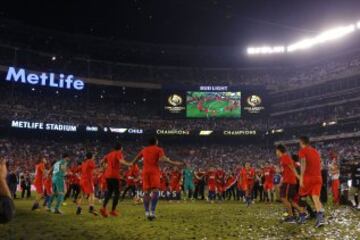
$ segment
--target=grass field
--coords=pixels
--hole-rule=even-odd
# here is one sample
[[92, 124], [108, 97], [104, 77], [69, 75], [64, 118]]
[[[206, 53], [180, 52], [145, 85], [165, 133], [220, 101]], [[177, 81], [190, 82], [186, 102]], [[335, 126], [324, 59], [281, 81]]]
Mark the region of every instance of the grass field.
[[103, 240], [110, 239], [221, 239], [336, 239], [360, 239], [360, 218], [359, 213], [345, 207], [337, 209], [327, 209], [327, 219], [329, 223], [324, 228], [316, 230], [313, 226], [315, 222], [311, 221], [304, 225], [289, 225], [279, 223], [283, 210], [280, 204], [269, 205], [265, 204], [255, 204], [248, 208], [242, 203], [233, 201], [216, 204], [209, 204], [205, 202], [190, 202], [174, 203], [160, 202], [156, 220], [152, 222], [145, 220], [142, 205], [133, 205], [131, 201], [120, 202], [119, 209], [122, 215], [116, 218], [112, 217], [105, 219], [99, 216], [95, 217], [84, 211], [83, 215], [75, 216], [75, 205], [70, 203], [63, 209], [65, 214], [61, 216], [41, 210], [34, 212], [29, 211], [32, 203], [30, 200], [16, 200], [17, 213], [14, 221], [7, 225], [0, 225], [0, 239], [4, 240], [11, 239], [78, 239], [99, 239]]
[[[211, 100], [204, 103], [203, 106], [205, 109], [209, 109], [209, 114], [204, 111], [199, 111], [197, 107], [197, 103], [189, 103], [187, 106], [187, 117], [192, 118], [203, 118], [210, 117], [227, 118], [227, 117], [231, 118], [240, 117], [241, 114], [240, 107], [237, 108], [232, 111], [225, 111], [225, 109], [229, 104], [229, 102], [225, 101], [221, 101]], [[217, 113], [212, 113], [212, 111], [214, 111]]]

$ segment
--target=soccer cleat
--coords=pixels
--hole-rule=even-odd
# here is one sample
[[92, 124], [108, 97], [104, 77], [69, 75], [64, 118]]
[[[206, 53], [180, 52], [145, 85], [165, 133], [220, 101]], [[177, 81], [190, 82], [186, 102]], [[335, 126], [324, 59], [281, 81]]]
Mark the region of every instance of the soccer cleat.
[[297, 223], [295, 217], [291, 216], [292, 217], [288, 216], [290, 217], [286, 217], [283, 222], [286, 223], [292, 224], [296, 224]]
[[148, 220], [152, 221], [156, 219], [155, 213], [153, 212], [151, 212], [148, 217]]
[[77, 207], [76, 214], [76, 215], [80, 215], [82, 211], [82, 208], [81, 207]]
[[32, 206], [32, 211], [33, 211], [40, 208], [39, 203], [34, 203], [33, 208]]
[[95, 216], [98, 216], [98, 213], [92, 208], [90, 208], [89, 211], [89, 213]]
[[109, 215], [106, 209], [105, 208], [101, 208], [100, 210], [100, 214], [104, 217], [105, 217], [105, 218], [109, 216]]
[[64, 213], [58, 209], [54, 209], [54, 214], [56, 214], [63, 215]]
[[319, 213], [317, 217], [315, 227], [318, 228], [324, 225], [325, 225], [325, 221], [324, 218], [323, 213]]
[[114, 217], [116, 217], [120, 215], [114, 210], [110, 212], [110, 215]]
[[304, 213], [300, 213], [298, 221], [298, 224], [305, 224], [307, 215]]

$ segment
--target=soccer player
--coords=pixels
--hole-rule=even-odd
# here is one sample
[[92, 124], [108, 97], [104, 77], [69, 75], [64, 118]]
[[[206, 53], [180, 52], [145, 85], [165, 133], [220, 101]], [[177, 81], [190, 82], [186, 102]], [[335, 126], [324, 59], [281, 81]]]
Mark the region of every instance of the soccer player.
[[252, 182], [253, 180], [255, 175], [255, 171], [254, 170], [251, 166], [249, 162], [247, 162], [244, 168], [242, 168], [240, 175], [241, 187], [242, 189], [245, 194], [245, 199], [248, 207], [249, 206], [250, 206], [252, 199], [251, 201], [252, 185], [253, 187]]
[[133, 161], [133, 165], [134, 164], [141, 159], [143, 159], [143, 172], [142, 170], [143, 178], [143, 184], [144, 200], [145, 215], [150, 221], [155, 219], [155, 211], [159, 196], [160, 182], [160, 174], [159, 161], [163, 161], [175, 165], [180, 166], [184, 163], [170, 160], [165, 154], [163, 149], [158, 146], [158, 142], [157, 138], [151, 138], [149, 141], [149, 146], [143, 148]]
[[340, 203], [340, 182], [339, 177], [340, 179], [340, 173], [339, 168], [335, 161], [333, 161], [333, 162], [330, 166], [331, 185], [332, 194], [333, 198], [333, 204], [335, 205], [339, 205]]
[[207, 173], [208, 192], [208, 198], [210, 202], [210, 203], [214, 203], [214, 202], [216, 199], [216, 172], [215, 168], [211, 167], [210, 167]]
[[[308, 137], [304, 136], [300, 138], [300, 149], [299, 153], [300, 165], [300, 170], [301, 168], [299, 179], [300, 184], [300, 188], [299, 193], [301, 197], [310, 196], [312, 199], [315, 207], [316, 213], [316, 222], [315, 227], [319, 227], [324, 225], [325, 223], [323, 212], [323, 208], [322, 204], [320, 200], [320, 194], [322, 185], [321, 166], [321, 160], [319, 152], [314, 148], [310, 145], [310, 141]], [[300, 222], [304, 222], [304, 218], [302, 218]]]
[[97, 214], [95, 211], [94, 206], [95, 202], [94, 187], [94, 180], [93, 182], [94, 175], [94, 171], [96, 167], [92, 152], [88, 152], [86, 155], [86, 159], [82, 162], [81, 167], [81, 175], [80, 179], [81, 193], [80, 197], [77, 200], [77, 207], [76, 214], [79, 215], [81, 214], [82, 210], [81, 206], [82, 198], [86, 198], [88, 199], [89, 207], [89, 213], [93, 214], [93, 215], [97, 216]]
[[62, 159], [58, 160], [53, 166], [52, 173], [52, 189], [53, 193], [48, 203], [48, 208], [50, 211], [53, 200], [56, 198], [56, 203], [55, 207], [53, 211], [56, 214], [64, 214], [60, 211], [60, 207], [64, 200], [65, 188], [65, 175], [67, 171], [67, 163], [68, 163], [70, 159], [68, 154], [63, 154]]
[[44, 180], [44, 184], [45, 194], [44, 193], [45, 198], [44, 201], [43, 206], [47, 206], [49, 202], [52, 195], [52, 178], [51, 171], [48, 171], [48, 172]]
[[136, 195], [136, 180], [139, 176], [139, 168], [137, 164], [134, 165], [128, 168], [128, 170], [125, 174], [126, 180], [126, 184], [127, 186], [122, 195], [122, 199], [124, 199], [126, 195], [126, 194], [130, 189], [131, 198], [134, 198]]
[[181, 197], [181, 190], [182, 174], [178, 168], [177, 166], [174, 166], [172, 173], [171, 171], [170, 182], [170, 191], [172, 198], [178, 201], [180, 201]]
[[225, 199], [225, 174], [224, 170], [220, 167], [218, 167], [216, 171], [216, 186], [218, 198], [221, 201]]
[[193, 195], [195, 188], [193, 180], [194, 174], [193, 170], [190, 168], [189, 164], [186, 164], [186, 166], [184, 170], [183, 169], [184, 183], [184, 192], [187, 193], [188, 193], [188, 197], [189, 199], [193, 199]]
[[276, 172], [274, 167], [273, 167], [269, 161], [268, 162], [267, 160], [266, 165], [263, 170], [263, 172], [265, 180], [264, 184], [265, 200], [268, 202], [273, 202], [274, 200], [274, 183], [273, 183], [275, 172]]
[[105, 194], [105, 197], [102, 208], [100, 210], [101, 215], [108, 218], [109, 214], [107, 210], [107, 204], [114, 194], [112, 201], [112, 209], [110, 213], [111, 216], [118, 216], [118, 212], [117, 214], [116, 209], [119, 200], [120, 192], [119, 187], [120, 189], [120, 174], [121, 164], [128, 166], [133, 165], [124, 160], [122, 149], [123, 150], [121, 143], [116, 143], [113, 150], [109, 153], [102, 159], [101, 163], [105, 165], [105, 169], [104, 176], [106, 180], [107, 190]]
[[44, 178], [46, 173], [45, 172], [46, 168], [45, 167], [46, 162], [47, 162], [45, 158], [41, 158], [35, 167], [35, 174], [34, 185], [36, 190], [36, 194], [35, 201], [32, 207], [32, 210], [36, 210], [36, 209], [40, 208], [40, 204], [39, 204], [41, 199], [44, 195]]
[[294, 208], [298, 210], [301, 217], [305, 217], [304, 208], [299, 207], [297, 203], [294, 200], [295, 196], [297, 192], [297, 179], [296, 177], [297, 173], [295, 167], [295, 163], [287, 153], [287, 151], [284, 145], [278, 145], [276, 148], [276, 154], [279, 159], [282, 170], [282, 184], [280, 188], [280, 196], [283, 203], [288, 211], [288, 216], [284, 222], [289, 223], [296, 223], [296, 220], [294, 216], [293, 209]]

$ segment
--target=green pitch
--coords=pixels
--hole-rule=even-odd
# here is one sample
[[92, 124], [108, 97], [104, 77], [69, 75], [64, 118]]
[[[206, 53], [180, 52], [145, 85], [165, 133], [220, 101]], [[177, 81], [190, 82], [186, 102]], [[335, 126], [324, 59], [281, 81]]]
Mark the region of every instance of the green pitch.
[[42, 210], [31, 212], [32, 200], [16, 200], [17, 216], [9, 225], [0, 225], [0, 239], [4, 240], [11, 239], [37, 240], [44, 239], [53, 239], [80, 240], [99, 239], [103, 240], [112, 239], [201, 239], [205, 240], [216, 239], [310, 239], [318, 240], [327, 239], [360, 239], [360, 218], [359, 213], [345, 207], [337, 209], [327, 209], [327, 220], [331, 223], [320, 229], [315, 229], [313, 220], [304, 225], [290, 225], [278, 223], [284, 211], [280, 204], [255, 204], [248, 208], [242, 203], [233, 201], [216, 204], [211, 204], [199, 201], [195, 202], [169, 203], [160, 200], [158, 211], [158, 219], [152, 223], [145, 220], [142, 205], [135, 205], [129, 201], [122, 202], [118, 205], [122, 215], [116, 218], [112, 217], [105, 219], [99, 216], [95, 217], [85, 212], [81, 215], [76, 217], [74, 204], [69, 202], [67, 206], [63, 208], [65, 215], [60, 216]]
[[225, 108], [230, 105], [228, 101], [221, 101], [211, 100], [203, 103], [205, 104], [203, 104], [204, 109], [209, 109], [209, 112], [207, 113], [204, 111], [199, 111], [197, 107], [197, 103], [189, 103], [187, 106], [187, 117], [192, 118], [203, 118], [210, 117], [229, 118], [240, 117], [241, 113], [240, 108], [237, 108], [232, 111], [225, 111]]

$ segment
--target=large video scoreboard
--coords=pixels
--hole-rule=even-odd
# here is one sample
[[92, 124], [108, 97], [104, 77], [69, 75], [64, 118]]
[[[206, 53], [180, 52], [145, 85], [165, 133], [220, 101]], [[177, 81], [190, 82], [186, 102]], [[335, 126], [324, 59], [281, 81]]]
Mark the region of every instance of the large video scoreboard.
[[162, 89], [162, 110], [164, 118], [186, 118], [191, 119], [214, 118], [247, 118], [263, 116], [266, 114], [268, 107], [268, 98], [266, 88], [256, 86], [220, 86], [208, 85], [194, 86], [172, 85], [164, 85]]

